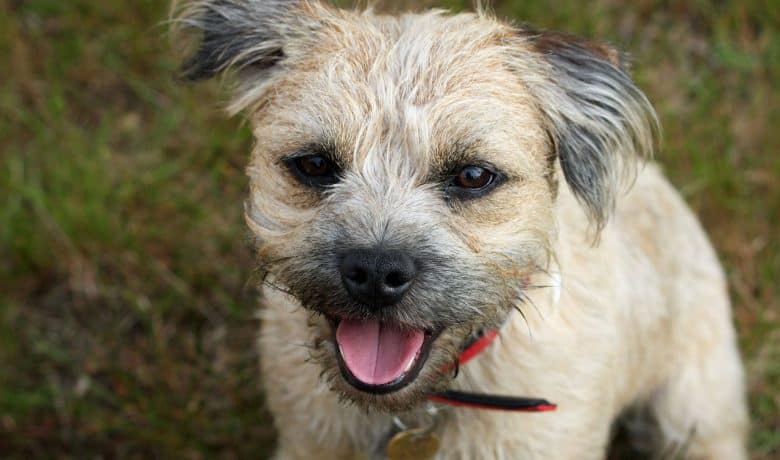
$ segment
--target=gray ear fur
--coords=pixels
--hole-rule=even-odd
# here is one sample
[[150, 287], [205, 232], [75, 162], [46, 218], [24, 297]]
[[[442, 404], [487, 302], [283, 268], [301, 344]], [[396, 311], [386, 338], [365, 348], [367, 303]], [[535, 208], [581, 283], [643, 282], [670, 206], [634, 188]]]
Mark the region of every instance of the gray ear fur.
[[183, 3], [178, 9], [179, 13], [173, 23], [180, 29], [194, 30], [200, 33], [196, 50], [184, 63], [181, 68], [181, 75], [188, 80], [198, 80], [212, 77], [229, 69], [240, 70], [263, 70], [269, 68], [284, 58], [283, 46], [287, 24], [294, 20], [292, 11], [299, 2], [294, 0], [200, 0]]
[[652, 106], [628, 75], [620, 54], [610, 47], [561, 33], [523, 30], [520, 36], [546, 60], [546, 77], [543, 81], [530, 84], [540, 101], [540, 106], [550, 123], [549, 127], [564, 176], [568, 185], [585, 208], [591, 220], [598, 229], [602, 228], [615, 205], [615, 195], [625, 177], [633, 178], [636, 161], [651, 157], [660, 133], [659, 125]]

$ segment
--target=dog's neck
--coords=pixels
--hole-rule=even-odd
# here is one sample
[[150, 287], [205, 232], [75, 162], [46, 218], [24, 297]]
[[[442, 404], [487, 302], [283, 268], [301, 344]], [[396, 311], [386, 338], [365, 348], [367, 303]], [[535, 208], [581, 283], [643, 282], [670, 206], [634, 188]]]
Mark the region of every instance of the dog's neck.
[[[467, 392], [455, 390], [446, 390], [430, 396], [430, 400], [441, 404], [472, 409], [512, 411], [517, 412], [541, 412], [555, 410], [557, 406], [541, 398], [480, 392]], [[507, 323], [512, 314], [511, 311], [504, 320], [501, 326], [497, 328], [491, 328], [478, 331], [468, 338], [458, 359], [458, 366], [463, 366], [479, 355], [492, 344], [500, 334], [501, 330]]]
[[509, 367], [515, 368], [528, 369], [529, 380], [533, 380], [533, 363], [527, 358], [533, 356], [531, 350], [543, 347], [544, 338], [543, 331], [545, 325], [551, 317], [558, 314], [557, 307], [563, 292], [560, 271], [557, 265], [550, 268], [546, 274], [532, 277], [528, 284], [534, 287], [527, 292], [527, 301], [521, 306], [519, 311], [511, 310], [496, 331], [494, 338], [476, 354], [469, 359], [468, 364], [460, 366], [458, 376], [450, 383], [450, 389], [471, 392], [512, 395], [526, 395], [547, 397], [543, 388], [536, 388], [532, 385], [526, 387], [522, 382], [512, 381], [502, 378]]

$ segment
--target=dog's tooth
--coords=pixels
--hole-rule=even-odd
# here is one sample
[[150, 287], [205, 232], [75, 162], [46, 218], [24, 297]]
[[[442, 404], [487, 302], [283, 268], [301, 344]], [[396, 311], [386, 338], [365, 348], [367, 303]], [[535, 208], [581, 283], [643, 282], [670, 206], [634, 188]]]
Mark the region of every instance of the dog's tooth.
[[417, 354], [413, 359], [409, 360], [403, 372], [404, 374], [410, 371], [413, 366], [417, 360], [418, 358]]

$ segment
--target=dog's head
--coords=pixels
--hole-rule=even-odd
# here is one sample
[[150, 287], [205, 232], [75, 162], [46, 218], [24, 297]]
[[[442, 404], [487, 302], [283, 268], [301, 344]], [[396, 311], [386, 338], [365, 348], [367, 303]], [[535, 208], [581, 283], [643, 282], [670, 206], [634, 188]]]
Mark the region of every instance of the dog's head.
[[270, 284], [288, 291], [303, 307], [317, 314], [310, 328], [316, 356], [335, 391], [364, 406], [388, 410], [407, 409], [447, 382], [452, 363], [472, 330], [499, 325], [512, 308], [521, 308], [529, 276], [548, 268], [556, 232], [555, 205], [559, 174], [563, 176], [598, 232], [608, 216], [621, 175], [637, 157], [651, 153], [656, 127], [652, 108], [621, 67], [617, 54], [612, 49], [562, 34], [515, 28], [482, 15], [432, 13], [389, 16], [335, 9], [315, 2], [279, 0], [206, 0], [186, 4], [179, 23], [199, 32], [198, 48], [184, 66], [184, 76], [197, 79], [228, 73], [236, 84], [230, 110], [247, 114], [257, 141], [249, 164], [250, 192], [245, 216], [257, 244], [258, 260]]

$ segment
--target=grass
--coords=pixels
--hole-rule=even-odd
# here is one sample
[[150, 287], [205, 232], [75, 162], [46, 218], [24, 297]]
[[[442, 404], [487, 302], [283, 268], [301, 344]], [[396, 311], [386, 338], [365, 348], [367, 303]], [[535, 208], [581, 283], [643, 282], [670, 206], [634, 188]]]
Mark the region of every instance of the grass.
[[[0, 455], [4, 458], [263, 458], [271, 451], [274, 436], [258, 385], [254, 333], [253, 267], [245, 241], [241, 204], [247, 186], [243, 168], [251, 142], [248, 129], [236, 120], [225, 120], [217, 108], [224, 97], [213, 84], [186, 86], [174, 80], [176, 65], [161, 22], [167, 15], [166, 1], [109, 2], [37, 0], [0, 0], [0, 345]], [[607, 39], [633, 52], [636, 78], [656, 105], [666, 132], [658, 160], [701, 217], [726, 265], [749, 382], [752, 419], [751, 453], [756, 460], [780, 457], [780, 216], [780, 100], [775, 82], [780, 80], [780, 12], [770, 0], [724, 1], [596, 0], [586, 8], [576, 0], [555, 2], [507, 0], [495, 3], [498, 13], [534, 24]], [[438, 3], [459, 10], [467, 2], [452, 0]]]

